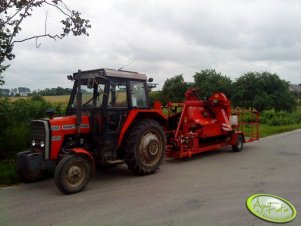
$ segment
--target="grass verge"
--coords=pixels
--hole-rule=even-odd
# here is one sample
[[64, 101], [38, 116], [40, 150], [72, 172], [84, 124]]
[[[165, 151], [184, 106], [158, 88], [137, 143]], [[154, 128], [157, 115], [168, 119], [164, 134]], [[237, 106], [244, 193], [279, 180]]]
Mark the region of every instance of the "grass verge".
[[263, 124], [260, 125], [260, 138], [272, 135], [277, 134], [294, 130], [299, 129], [301, 128], [301, 123], [296, 124], [286, 125], [274, 126]]
[[0, 187], [4, 187], [5, 186], [14, 184], [18, 183], [18, 179], [16, 173], [16, 167], [15, 160], [2, 160], [4, 161], [0, 161]]

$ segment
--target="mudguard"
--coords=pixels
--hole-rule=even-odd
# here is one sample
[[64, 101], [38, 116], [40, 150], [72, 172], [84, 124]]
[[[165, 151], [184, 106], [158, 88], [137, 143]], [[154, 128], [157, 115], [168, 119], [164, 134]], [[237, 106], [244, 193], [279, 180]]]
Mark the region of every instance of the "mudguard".
[[95, 173], [95, 162], [93, 157], [91, 153], [86, 150], [82, 148], [74, 148], [67, 151], [70, 151], [72, 153], [73, 151], [73, 153], [85, 156], [87, 156], [88, 159], [91, 165], [92, 175], [96, 174]]

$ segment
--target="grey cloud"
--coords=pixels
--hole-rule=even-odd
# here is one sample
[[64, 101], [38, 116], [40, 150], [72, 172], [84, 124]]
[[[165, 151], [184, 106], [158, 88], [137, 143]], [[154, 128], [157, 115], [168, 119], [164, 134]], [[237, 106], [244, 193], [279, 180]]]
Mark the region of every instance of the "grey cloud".
[[[104, 67], [119, 68], [133, 61], [126, 69], [147, 73], [162, 85], [168, 77], [178, 74], [184, 74], [185, 80], [192, 81], [192, 75], [197, 71], [208, 68], [213, 68], [222, 73], [234, 78], [249, 71], [269, 71], [279, 74], [281, 78], [288, 80], [294, 83], [300, 83], [301, 41], [301, 30], [298, 23], [301, 19], [301, 2], [297, 0], [283, 1], [279, 0], [231, 1], [221, 1], [215, 0], [201, 1], [197, 0], [177, 1], [168, 0], [142, 1], [138, 0], [124, 1], [118, 0], [112, 1], [106, 0], [102, 1], [93, 0], [86, 2], [72, 2], [72, 7], [80, 9], [86, 17], [91, 20], [92, 28], [90, 32], [90, 37], [71, 37], [55, 42], [51, 40], [41, 40], [42, 46], [38, 49], [34, 48], [34, 42], [23, 43], [17, 46], [16, 51], [17, 59], [11, 62], [12, 65], [6, 76], [7, 86], [25, 86], [37, 88], [55, 87], [69, 84], [64, 76], [79, 69], [86, 69]], [[25, 34], [30, 34], [34, 23], [38, 23], [36, 19], [24, 29]], [[49, 24], [49, 29], [55, 30], [55, 24]], [[45, 17], [42, 11], [39, 18]]]

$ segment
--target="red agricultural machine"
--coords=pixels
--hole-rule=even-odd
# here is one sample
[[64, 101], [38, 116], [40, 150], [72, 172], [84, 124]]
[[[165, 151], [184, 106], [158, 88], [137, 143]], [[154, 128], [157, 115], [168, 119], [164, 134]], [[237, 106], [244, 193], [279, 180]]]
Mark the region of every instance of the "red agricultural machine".
[[[251, 142], [259, 139], [259, 114], [257, 111], [249, 112], [249, 122], [242, 122], [245, 112], [235, 112], [235, 114], [231, 115], [231, 107], [230, 102], [223, 93], [215, 93], [206, 101], [200, 100], [197, 93], [194, 89], [190, 89], [185, 94], [186, 100], [182, 103], [168, 103], [168, 115], [167, 119], [168, 123], [166, 134], [167, 141], [166, 152], [166, 156], [170, 157], [179, 158], [190, 157], [195, 154], [212, 150], [231, 145], [234, 152], [242, 151], [243, 143]], [[248, 134], [245, 133], [245, 127], [247, 126]]]
[[74, 84], [67, 109], [66, 116], [62, 117], [53, 117], [54, 112], [49, 112], [49, 119], [33, 120], [31, 126], [31, 135], [32, 145], [31, 150], [17, 153], [17, 170], [21, 178], [27, 181], [35, 181], [41, 178], [47, 171], [55, 169], [55, 182], [59, 190], [66, 194], [76, 193], [84, 189], [95, 170], [95, 165], [112, 165], [125, 162], [130, 170], [137, 175], [146, 175], [154, 173], [158, 170], [165, 155], [169, 157], [179, 158], [190, 157], [194, 154], [217, 149], [224, 146], [232, 145], [234, 151], [242, 151], [243, 143], [258, 140], [258, 113], [252, 113], [254, 119], [249, 128], [251, 135], [247, 138], [242, 130], [246, 124], [239, 123], [239, 115], [230, 115], [230, 103], [224, 94], [220, 93], [213, 94], [208, 101], [200, 100], [195, 90], [191, 89], [186, 92], [186, 100], [182, 103], [168, 103], [167, 115], [163, 114], [162, 106], [158, 101], [151, 108], [148, 93], [148, 85], [151, 85], [152, 79], [147, 80], [146, 75], [134, 72], [106, 69], [99, 69], [87, 71], [79, 71], [68, 77]]

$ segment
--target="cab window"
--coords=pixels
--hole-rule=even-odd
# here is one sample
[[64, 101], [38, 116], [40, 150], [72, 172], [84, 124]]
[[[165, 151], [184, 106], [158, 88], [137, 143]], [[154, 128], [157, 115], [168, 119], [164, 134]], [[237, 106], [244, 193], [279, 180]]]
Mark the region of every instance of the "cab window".
[[108, 107], [128, 107], [127, 95], [126, 88], [126, 82], [111, 82], [110, 85], [109, 95], [108, 102]]
[[145, 90], [144, 82], [131, 81], [130, 83], [130, 87], [131, 97], [132, 105], [133, 107], [137, 107], [146, 108], [147, 106], [147, 100]]

